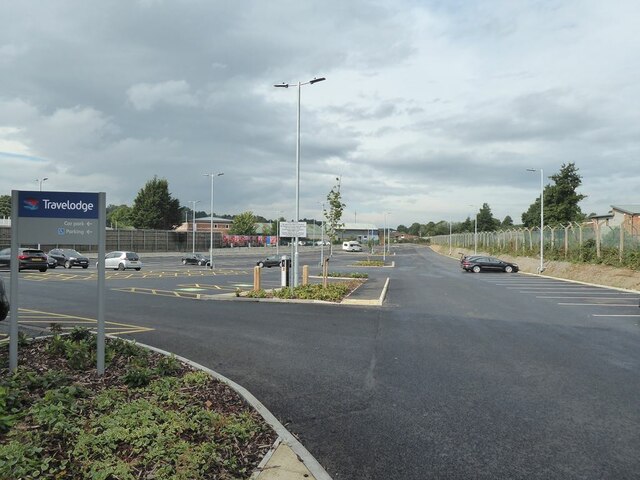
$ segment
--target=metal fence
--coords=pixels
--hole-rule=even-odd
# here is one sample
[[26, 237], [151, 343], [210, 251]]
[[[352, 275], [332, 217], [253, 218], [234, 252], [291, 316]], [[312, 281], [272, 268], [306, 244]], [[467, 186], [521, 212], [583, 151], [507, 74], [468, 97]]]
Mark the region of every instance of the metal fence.
[[[106, 234], [106, 250], [129, 250], [139, 252], [183, 252], [192, 250], [201, 251], [208, 251], [210, 244], [210, 232], [204, 232], [189, 232], [182, 232], [158, 230], [107, 229]], [[53, 248], [72, 248], [80, 250], [84, 253], [97, 252], [97, 246], [92, 246], [68, 244], [41, 244], [41, 249], [47, 251]], [[11, 242], [11, 228], [0, 227], [0, 248], [9, 247]], [[213, 232], [213, 248], [223, 248], [223, 235], [218, 232]]]
[[[606, 264], [640, 269], [640, 234], [632, 233], [618, 226], [612, 227], [593, 222], [591, 223], [573, 223], [562, 226], [545, 226], [543, 234], [544, 254], [546, 260], [564, 260]], [[430, 241], [435, 244], [469, 249], [474, 248], [494, 254], [500, 253], [524, 256], [539, 256], [540, 244], [540, 227], [520, 228], [490, 232], [462, 233], [430, 237]]]

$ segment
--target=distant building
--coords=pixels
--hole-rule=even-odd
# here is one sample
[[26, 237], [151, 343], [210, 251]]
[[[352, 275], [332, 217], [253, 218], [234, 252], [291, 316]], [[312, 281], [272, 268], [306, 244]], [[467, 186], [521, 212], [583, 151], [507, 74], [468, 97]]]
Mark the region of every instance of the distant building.
[[626, 232], [633, 236], [637, 236], [640, 235], [640, 204], [627, 204], [625, 205], [611, 205], [611, 209], [610, 213], [612, 216], [608, 223], [610, 227], [616, 227], [621, 226], [624, 230]]
[[[195, 231], [200, 232], [211, 232], [211, 220], [213, 220], [213, 232], [218, 232], [224, 234], [229, 233], [233, 220], [231, 219], [215, 217], [203, 217], [195, 219]], [[194, 225], [192, 220], [183, 223], [174, 230], [182, 232], [190, 232], [194, 230]]]
[[375, 241], [379, 241], [379, 227], [374, 224], [366, 223], [355, 223], [345, 222], [342, 226], [338, 228], [338, 238], [341, 240], [357, 240], [361, 242], [367, 242], [370, 240]]

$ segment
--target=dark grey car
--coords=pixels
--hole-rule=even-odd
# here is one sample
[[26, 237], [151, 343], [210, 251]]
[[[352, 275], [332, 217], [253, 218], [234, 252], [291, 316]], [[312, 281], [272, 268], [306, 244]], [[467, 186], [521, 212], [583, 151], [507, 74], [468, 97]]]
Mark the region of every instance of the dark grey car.
[[[47, 257], [42, 250], [31, 248], [19, 248], [18, 253], [15, 257], [18, 261], [18, 271], [26, 270], [30, 269], [34, 270], [38, 270], [42, 272], [46, 272], [48, 268]], [[12, 257], [10, 248], [6, 248], [0, 251], [0, 267], [10, 268]]]
[[3, 279], [0, 277], [0, 321], [4, 320], [7, 316], [9, 312], [10, 308], [9, 300], [6, 291]]
[[49, 257], [53, 257], [56, 261], [58, 266], [62, 266], [65, 268], [69, 269], [75, 266], [85, 269], [89, 267], [89, 259], [73, 249], [51, 249], [48, 254]]

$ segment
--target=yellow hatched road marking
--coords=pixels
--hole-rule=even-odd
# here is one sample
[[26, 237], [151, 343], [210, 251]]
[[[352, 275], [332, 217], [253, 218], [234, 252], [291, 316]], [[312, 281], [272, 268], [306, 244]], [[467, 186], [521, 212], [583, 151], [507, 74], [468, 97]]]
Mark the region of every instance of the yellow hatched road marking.
[[[67, 324], [84, 324], [97, 325], [97, 319], [78, 316], [20, 308], [18, 319], [19, 323], [28, 324], [58, 323]], [[138, 333], [156, 330], [152, 328], [112, 321], [105, 321], [105, 329], [114, 331], [113, 334], [118, 335], [132, 333]], [[65, 329], [71, 329], [68, 327], [61, 327]]]

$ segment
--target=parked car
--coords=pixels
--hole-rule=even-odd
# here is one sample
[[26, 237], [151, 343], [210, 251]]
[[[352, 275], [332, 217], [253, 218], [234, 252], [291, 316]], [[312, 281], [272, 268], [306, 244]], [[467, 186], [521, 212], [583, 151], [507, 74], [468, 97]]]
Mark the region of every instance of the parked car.
[[0, 321], [5, 320], [10, 310], [10, 305], [8, 297], [6, 293], [4, 282], [2, 278], [0, 278]]
[[58, 264], [57, 260], [53, 257], [47, 254], [47, 264], [49, 269], [55, 269], [58, 265]]
[[75, 266], [81, 267], [84, 269], [88, 268], [89, 264], [89, 259], [73, 249], [53, 249], [49, 251], [48, 256], [54, 258], [57, 262], [57, 266], [62, 266], [67, 269], [69, 269]]
[[507, 262], [494, 257], [480, 256], [472, 256], [462, 259], [461, 266], [464, 271], [471, 271], [478, 274], [481, 271], [502, 271], [507, 273], [518, 272], [519, 268], [517, 264], [511, 262]]
[[105, 268], [111, 268], [115, 270], [135, 269], [136, 271], [140, 271], [142, 267], [142, 263], [137, 253], [129, 251], [114, 251], [106, 254], [105, 259]]
[[[18, 271], [30, 269], [46, 272], [48, 268], [46, 255], [42, 250], [30, 248], [19, 248], [17, 256], [18, 262]], [[6, 248], [0, 251], [0, 267], [10, 267], [12, 257], [10, 248]]]
[[191, 264], [194, 265], [206, 266], [210, 266], [210, 259], [202, 254], [200, 253], [196, 253], [192, 254], [188, 254], [182, 257], [182, 264], [185, 265]]
[[282, 255], [271, 255], [259, 261], [255, 264], [261, 268], [265, 267], [267, 268], [276, 267], [280, 266], [282, 261], [281, 256]]

